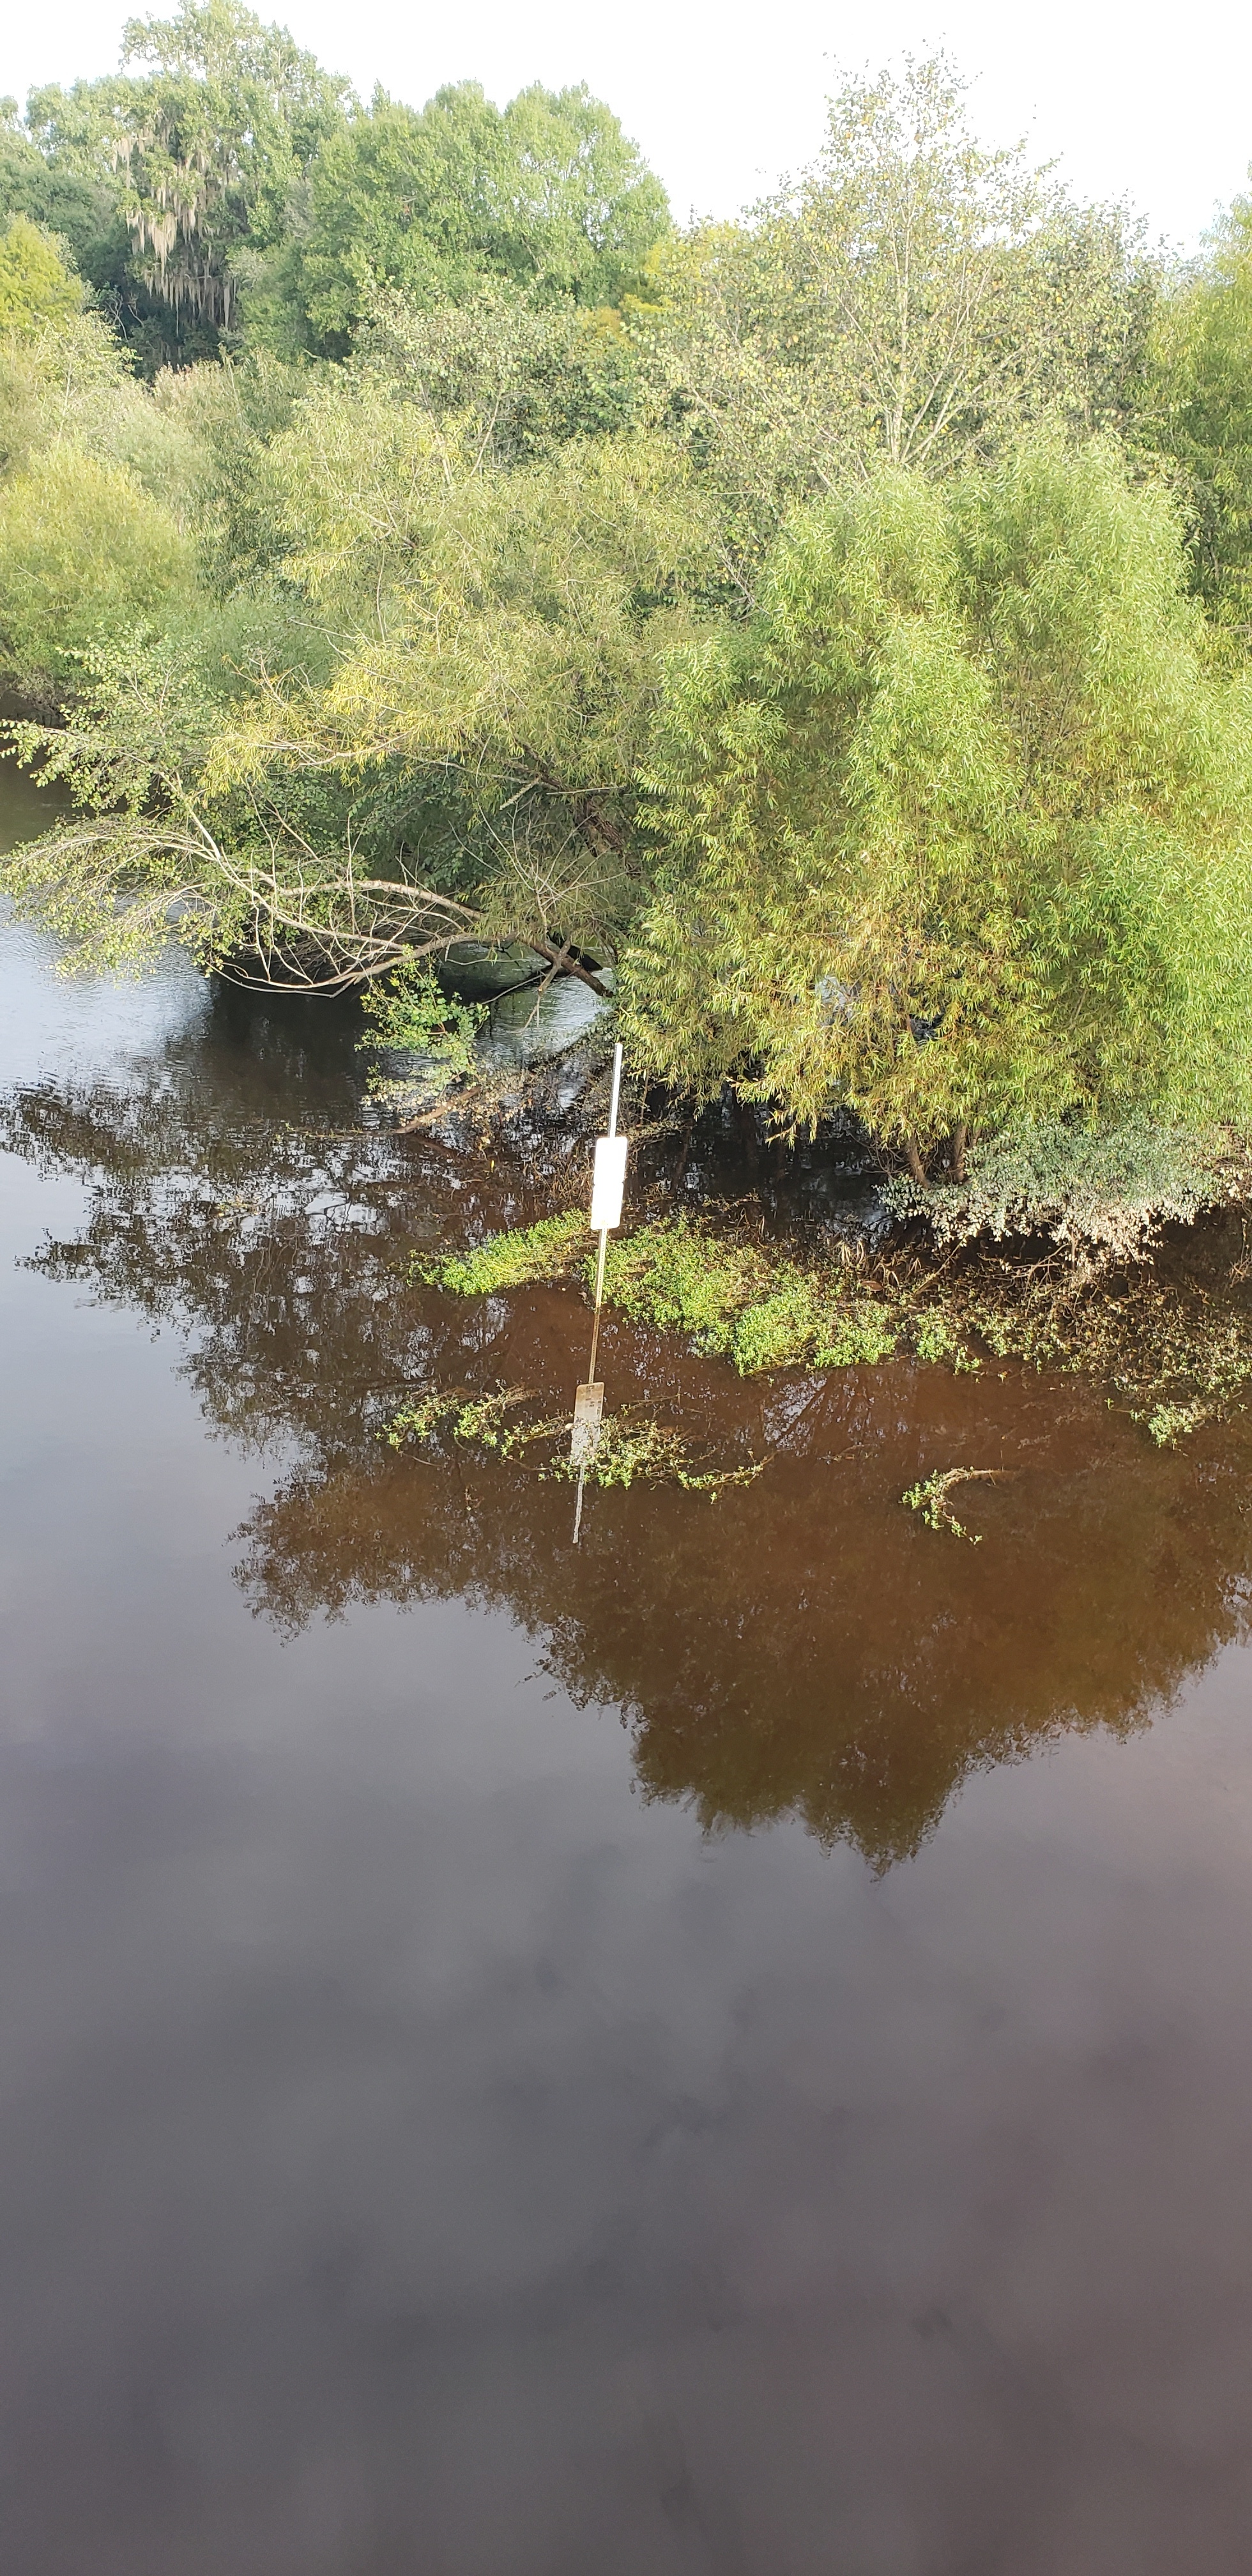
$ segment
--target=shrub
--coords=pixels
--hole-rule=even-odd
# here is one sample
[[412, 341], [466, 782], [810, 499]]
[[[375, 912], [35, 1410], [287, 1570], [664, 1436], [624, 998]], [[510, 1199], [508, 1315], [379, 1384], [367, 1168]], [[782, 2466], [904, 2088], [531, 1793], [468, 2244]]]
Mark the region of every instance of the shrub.
[[0, 334], [25, 334], [78, 312], [83, 300], [83, 287], [68, 271], [54, 241], [25, 216], [18, 213], [0, 236]]
[[0, 488], [0, 660], [12, 677], [28, 686], [62, 686], [80, 676], [82, 656], [100, 643], [159, 614], [194, 585], [191, 549], [169, 512], [144, 493], [125, 470], [71, 450], [43, 456]]
[[890, 1179], [884, 1193], [891, 1212], [901, 1219], [923, 1217], [941, 1245], [961, 1245], [980, 1237], [1045, 1236], [1076, 1255], [1099, 1256], [1111, 1261], [1143, 1258], [1166, 1220], [1189, 1221], [1230, 1192], [1234, 1172], [1220, 1138], [1156, 1124], [1142, 1115], [1113, 1128], [1087, 1130], [1058, 1120], [1023, 1125], [970, 1148], [965, 1180], [923, 1188], [907, 1175]]

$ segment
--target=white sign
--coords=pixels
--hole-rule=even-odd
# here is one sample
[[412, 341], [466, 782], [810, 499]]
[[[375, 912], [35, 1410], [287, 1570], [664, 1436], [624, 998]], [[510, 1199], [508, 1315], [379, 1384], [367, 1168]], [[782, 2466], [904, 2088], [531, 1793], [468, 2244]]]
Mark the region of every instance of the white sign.
[[591, 1229], [596, 1232], [617, 1229], [621, 1220], [628, 1142], [627, 1137], [614, 1135], [596, 1140], [590, 1221]]

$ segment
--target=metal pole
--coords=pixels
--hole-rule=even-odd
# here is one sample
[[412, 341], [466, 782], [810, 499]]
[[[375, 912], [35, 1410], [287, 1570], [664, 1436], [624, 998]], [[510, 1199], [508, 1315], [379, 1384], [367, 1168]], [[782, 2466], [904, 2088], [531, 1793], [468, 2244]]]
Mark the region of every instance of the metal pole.
[[594, 1384], [598, 1339], [604, 1283], [607, 1245], [607, 1232], [602, 1230], [599, 1236], [599, 1246], [595, 1290], [593, 1328], [588, 1374], [588, 1382]]

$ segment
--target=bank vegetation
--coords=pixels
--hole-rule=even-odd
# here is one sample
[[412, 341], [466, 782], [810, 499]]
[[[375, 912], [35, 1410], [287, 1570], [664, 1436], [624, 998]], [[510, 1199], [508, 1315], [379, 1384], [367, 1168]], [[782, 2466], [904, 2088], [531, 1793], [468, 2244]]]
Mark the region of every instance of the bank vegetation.
[[461, 943], [523, 944], [541, 974], [579, 977], [611, 1005], [638, 1077], [697, 1107], [730, 1093], [788, 1140], [852, 1114], [892, 1175], [900, 1220], [927, 1219], [938, 1242], [1038, 1226], [1128, 1252], [1157, 1226], [1228, 1196], [1252, 1125], [1252, 664], [1252, 209], [1238, 202], [1196, 262], [1153, 247], [1124, 207], [1081, 203], [1019, 151], [988, 148], [971, 129], [959, 74], [939, 55], [839, 90], [814, 167], [732, 224], [675, 226], [659, 183], [603, 102], [532, 86], [501, 110], [465, 83], [417, 109], [349, 88], [233, 0], [188, 0], [173, 19], [132, 22], [116, 77], [39, 91], [0, 121], [0, 667], [18, 714], [8, 746], [61, 800], [53, 828], [7, 861], [6, 889], [86, 967], [132, 967], [173, 933], [209, 967], [255, 983], [372, 990], [446, 1051], [465, 1031], [445, 997]]

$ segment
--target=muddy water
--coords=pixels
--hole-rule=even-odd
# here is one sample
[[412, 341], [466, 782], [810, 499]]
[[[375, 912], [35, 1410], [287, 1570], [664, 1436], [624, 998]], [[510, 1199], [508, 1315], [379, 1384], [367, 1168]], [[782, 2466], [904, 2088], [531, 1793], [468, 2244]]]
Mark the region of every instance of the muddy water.
[[[347, 1012], [257, 1009], [174, 966], [138, 988], [65, 988], [28, 936], [0, 933], [0, 1605], [4, 1707], [0, 1741], [0, 2289], [4, 2559], [22, 2576], [978, 2576], [1242, 2576], [1252, 2554], [1252, 1790], [1250, 1433], [1242, 1421], [1169, 1457], [1074, 1381], [891, 1368], [747, 1383], [610, 1321], [604, 1375], [721, 1455], [765, 1458], [757, 1483], [710, 1502], [667, 1488], [593, 1494], [577, 1553], [568, 1488], [475, 1453], [395, 1453], [379, 1434], [406, 1386], [432, 1378], [569, 1400], [587, 1319], [566, 1291], [529, 1290], [472, 1307], [402, 1285], [408, 1251], [536, 1212], [523, 1181], [369, 1127]], [[956, 1463], [1009, 1470], [961, 1506], [977, 1547], [926, 1529], [899, 1501], [916, 1477]]]

